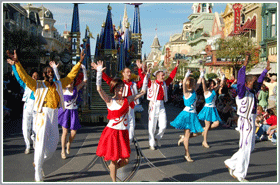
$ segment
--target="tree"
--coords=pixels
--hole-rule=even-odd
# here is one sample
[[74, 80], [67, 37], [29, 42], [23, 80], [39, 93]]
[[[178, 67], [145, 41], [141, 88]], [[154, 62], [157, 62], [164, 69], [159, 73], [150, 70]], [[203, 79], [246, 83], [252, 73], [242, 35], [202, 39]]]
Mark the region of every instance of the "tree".
[[217, 44], [218, 48], [216, 52], [217, 54], [217, 58], [223, 58], [230, 59], [231, 62], [235, 72], [235, 78], [237, 78], [237, 72], [240, 68], [242, 65], [242, 61], [244, 61], [246, 52], [250, 52], [252, 54], [250, 55], [247, 67], [249, 69], [253, 67], [258, 61], [258, 57], [259, 51], [252, 39], [248, 37], [241, 35], [237, 35], [239, 36], [228, 37], [224, 39], [220, 38], [216, 41], [216, 46]]
[[13, 52], [13, 50], [17, 50], [18, 57], [21, 62], [24, 63], [31, 60], [38, 61], [39, 62], [38, 56], [44, 55], [44, 51], [40, 48], [40, 41], [38, 36], [36, 35], [28, 34], [28, 32], [24, 30], [15, 30], [13, 31], [5, 31], [4, 33], [5, 41], [4, 48], [4, 52], [5, 54], [6, 50], [11, 50], [9, 51]]

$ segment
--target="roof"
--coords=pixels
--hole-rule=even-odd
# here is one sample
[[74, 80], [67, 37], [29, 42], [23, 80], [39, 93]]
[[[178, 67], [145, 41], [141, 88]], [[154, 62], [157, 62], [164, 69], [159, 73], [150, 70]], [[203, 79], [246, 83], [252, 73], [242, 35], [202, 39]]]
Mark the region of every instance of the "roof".
[[160, 48], [161, 47], [157, 36], [156, 35], [151, 46], [151, 48]]

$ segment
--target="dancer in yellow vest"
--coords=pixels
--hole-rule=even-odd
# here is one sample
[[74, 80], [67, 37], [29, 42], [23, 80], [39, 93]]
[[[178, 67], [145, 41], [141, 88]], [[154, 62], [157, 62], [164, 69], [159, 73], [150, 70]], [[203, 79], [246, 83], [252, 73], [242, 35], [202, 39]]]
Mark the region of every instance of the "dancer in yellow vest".
[[64, 108], [64, 101], [62, 88], [64, 88], [73, 81], [77, 74], [80, 68], [80, 67], [85, 55], [83, 50], [82, 52], [80, 61], [74, 66], [69, 74], [64, 78], [53, 83], [54, 73], [53, 68], [49, 67], [44, 68], [43, 73], [44, 81], [37, 81], [33, 79], [26, 72], [18, 60], [17, 54], [15, 50], [13, 55], [7, 51], [7, 54], [10, 59], [9, 60], [13, 60], [15, 63], [17, 71], [19, 75], [22, 80], [26, 85], [30, 89], [35, 92], [35, 98], [34, 109], [37, 113], [35, 120], [35, 125], [36, 141], [34, 158], [35, 170], [35, 182], [43, 181], [43, 172], [42, 168], [44, 161], [50, 159], [53, 154], [56, 150], [59, 139], [58, 122], [58, 108], [60, 107]]

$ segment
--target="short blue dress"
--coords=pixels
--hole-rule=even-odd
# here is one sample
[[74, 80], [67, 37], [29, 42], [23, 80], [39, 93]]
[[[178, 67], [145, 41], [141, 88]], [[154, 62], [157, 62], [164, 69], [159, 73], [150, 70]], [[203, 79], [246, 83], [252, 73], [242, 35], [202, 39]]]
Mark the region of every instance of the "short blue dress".
[[197, 116], [196, 109], [196, 94], [194, 90], [189, 97], [187, 99], [183, 96], [185, 106], [186, 106], [182, 112], [175, 118], [176, 119], [169, 124], [177, 129], [184, 130], [190, 129], [188, 130], [193, 133], [200, 133], [204, 131]]
[[198, 115], [198, 119], [205, 121], [205, 120], [208, 121], [212, 122], [219, 121], [221, 122], [221, 119], [218, 113], [217, 109], [215, 105], [216, 97], [216, 92], [213, 90], [211, 93], [211, 95], [209, 97], [205, 98], [205, 104], [203, 108], [199, 113]]

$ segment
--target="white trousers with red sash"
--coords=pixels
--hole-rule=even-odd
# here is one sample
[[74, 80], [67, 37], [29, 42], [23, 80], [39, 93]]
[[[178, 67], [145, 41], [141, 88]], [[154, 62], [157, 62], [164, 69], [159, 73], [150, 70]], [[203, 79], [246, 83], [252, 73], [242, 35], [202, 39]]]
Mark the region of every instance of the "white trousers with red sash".
[[250, 155], [253, 150], [255, 146], [255, 120], [256, 116], [255, 114], [251, 114], [251, 116], [247, 119], [241, 116], [239, 116], [238, 122], [240, 132], [239, 149], [230, 159], [225, 160], [225, 164], [230, 168], [233, 170], [233, 175], [238, 178], [244, 178], [246, 177], [250, 159]]
[[[159, 140], [162, 138], [164, 133], [166, 129], [167, 122], [166, 117], [166, 113], [163, 100], [158, 100], [154, 101], [150, 101], [149, 106], [149, 120], [148, 124], [149, 138], [149, 144], [151, 147], [155, 147], [155, 139]], [[157, 134], [155, 136], [156, 127], [158, 121], [158, 125], [159, 129]]]
[[36, 131], [36, 142], [34, 155], [35, 171], [35, 180], [37, 181], [41, 181], [42, 179], [42, 173], [41, 175], [43, 163], [47, 160], [51, 158], [55, 151], [56, 150], [59, 139], [58, 122], [58, 109], [53, 109], [45, 107], [43, 107], [41, 112], [36, 115], [35, 129]]

